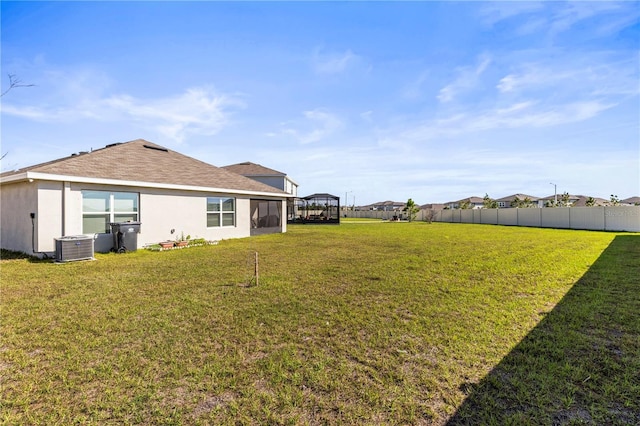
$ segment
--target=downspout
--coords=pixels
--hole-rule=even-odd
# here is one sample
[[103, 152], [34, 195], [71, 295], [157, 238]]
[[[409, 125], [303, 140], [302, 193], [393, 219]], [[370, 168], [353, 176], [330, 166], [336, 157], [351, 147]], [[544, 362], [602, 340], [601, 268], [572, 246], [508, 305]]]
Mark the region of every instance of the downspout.
[[62, 201], [62, 210], [61, 214], [62, 226], [62, 236], [66, 236], [66, 192], [67, 186], [70, 184], [67, 182], [62, 182]]
[[42, 255], [44, 259], [48, 259], [49, 257], [46, 252], [37, 252], [35, 249], [35, 219], [36, 213], [32, 212], [31, 211], [30, 216], [32, 224], [32, 251], [34, 255]]
[[[37, 252], [35, 246], [36, 246], [35, 241], [35, 223], [36, 213], [34, 212], [30, 212], [30, 216], [32, 227], [32, 254], [35, 255], [41, 254], [46, 258], [48, 257], [46, 253]], [[31, 184], [35, 181], [32, 179], [28, 179], [28, 183]], [[37, 188], [37, 183], [36, 185], [36, 190]], [[37, 202], [37, 197], [36, 199], [36, 204]], [[37, 195], [37, 190], [36, 193]], [[36, 209], [37, 211], [37, 206]]]
[[[36, 251], [35, 225], [36, 213], [31, 211], [30, 215], [32, 226], [32, 251], [33, 255], [42, 255], [44, 259], [48, 259], [49, 257], [47, 253], [46, 252], [42, 252]], [[29, 179], [29, 183], [33, 183], [33, 179]], [[36, 195], [37, 193], [37, 182], [36, 185]], [[36, 210], [37, 212], [37, 208], [36, 206]]]

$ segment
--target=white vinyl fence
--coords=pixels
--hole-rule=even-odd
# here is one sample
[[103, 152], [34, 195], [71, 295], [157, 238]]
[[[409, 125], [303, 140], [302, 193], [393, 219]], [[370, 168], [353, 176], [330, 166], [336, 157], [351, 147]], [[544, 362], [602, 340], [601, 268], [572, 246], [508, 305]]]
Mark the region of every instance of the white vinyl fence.
[[[576, 207], [554, 208], [515, 208], [493, 209], [455, 209], [436, 211], [433, 220], [439, 222], [488, 224], [534, 227], [614, 231], [640, 232], [640, 206], [612, 206], [608, 207]], [[373, 211], [347, 211], [346, 217], [365, 218], [392, 219], [394, 215], [400, 215], [402, 219], [406, 219], [406, 215], [395, 212]], [[427, 219], [431, 213], [429, 210], [420, 210], [415, 219], [423, 221]]]
[[640, 232], [640, 206], [614, 206], [610, 207], [577, 207], [555, 208], [532, 208], [484, 209], [466, 210], [456, 209], [439, 211], [434, 220], [442, 222], [491, 224], [504, 225], [576, 229], [618, 231]]

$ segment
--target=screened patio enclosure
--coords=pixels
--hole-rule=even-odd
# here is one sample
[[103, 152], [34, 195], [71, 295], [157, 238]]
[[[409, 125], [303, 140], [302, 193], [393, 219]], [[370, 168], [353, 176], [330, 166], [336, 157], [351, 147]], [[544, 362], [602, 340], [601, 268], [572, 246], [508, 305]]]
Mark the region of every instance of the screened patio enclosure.
[[282, 201], [252, 199], [250, 200], [251, 222], [250, 236], [272, 233], [277, 233], [282, 232], [281, 218], [282, 214]]
[[317, 193], [301, 198], [296, 198], [289, 201], [288, 208], [288, 223], [319, 224], [340, 224], [340, 201], [339, 197], [325, 193]]

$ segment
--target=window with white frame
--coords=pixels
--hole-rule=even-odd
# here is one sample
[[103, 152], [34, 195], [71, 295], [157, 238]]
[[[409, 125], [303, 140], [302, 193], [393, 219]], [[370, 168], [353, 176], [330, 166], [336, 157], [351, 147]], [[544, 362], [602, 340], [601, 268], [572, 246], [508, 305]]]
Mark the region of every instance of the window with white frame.
[[218, 227], [235, 226], [236, 222], [235, 205], [235, 198], [211, 197], [207, 197], [207, 227]]
[[139, 217], [139, 194], [130, 192], [88, 191], [82, 191], [82, 219], [83, 217], [82, 230], [83, 234], [102, 233], [110, 233], [110, 223], [115, 222], [138, 221]]

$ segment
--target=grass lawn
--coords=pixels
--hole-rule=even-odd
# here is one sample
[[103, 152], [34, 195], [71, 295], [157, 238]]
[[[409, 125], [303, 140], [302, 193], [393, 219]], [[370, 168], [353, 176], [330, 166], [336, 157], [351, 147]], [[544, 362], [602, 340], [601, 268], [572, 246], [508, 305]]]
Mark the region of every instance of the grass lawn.
[[[640, 235], [464, 224], [388, 223], [344, 223], [339, 226], [292, 225], [286, 234], [269, 235], [180, 250], [97, 255], [97, 261], [60, 264], [25, 259], [3, 260], [0, 264], [0, 424], [417, 424], [640, 424]], [[246, 287], [252, 277], [254, 250], [259, 253], [260, 280], [257, 286]]]

